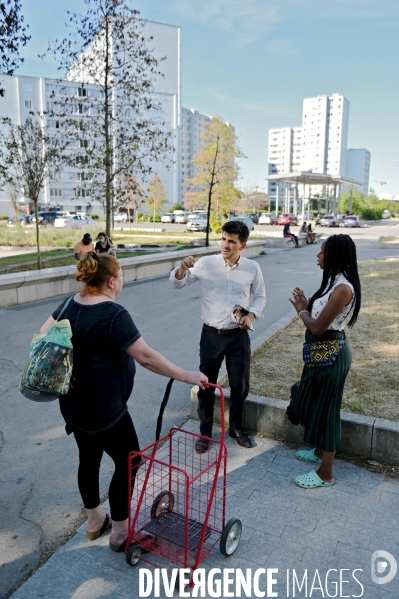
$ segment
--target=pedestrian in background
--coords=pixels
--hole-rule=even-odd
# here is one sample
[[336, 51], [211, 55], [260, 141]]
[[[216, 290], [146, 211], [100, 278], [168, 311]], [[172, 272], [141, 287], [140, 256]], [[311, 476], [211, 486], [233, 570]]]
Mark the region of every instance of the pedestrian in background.
[[95, 251], [95, 247], [92, 241], [92, 238], [89, 232], [83, 235], [82, 240], [75, 245], [74, 250], [74, 255], [76, 260], [80, 260], [86, 253], [91, 251], [93, 252]]
[[293, 242], [295, 247], [297, 248], [301, 247], [299, 245], [298, 238], [297, 236], [292, 233], [291, 233], [289, 224], [286, 224], [284, 227], [283, 232], [283, 236], [286, 238], [290, 238]]
[[[66, 308], [64, 318], [69, 319], [73, 333], [72, 340], [74, 354], [73, 363], [73, 386], [65, 396], [60, 397], [60, 408], [66, 423], [66, 434], [73, 433], [79, 449], [78, 485], [88, 517], [87, 534], [90, 540], [98, 539], [111, 525], [110, 546], [114, 551], [124, 551], [128, 534], [128, 453], [140, 450], [134, 425], [128, 411], [127, 402], [132, 391], [135, 375], [135, 359], [147, 369], [164, 376], [202, 387], [202, 381], [208, 381], [203, 373], [187, 371], [175, 365], [146, 344], [127, 310], [114, 301], [123, 287], [123, 272], [117, 259], [105, 253], [98, 256], [94, 253], [87, 253], [77, 264], [76, 280], [85, 284], [84, 289], [75, 295]], [[111, 520], [100, 504], [99, 472], [104, 451], [114, 460], [115, 468], [109, 489]], [[53, 313], [41, 328], [39, 333], [48, 333], [65, 303], [66, 299]]]
[[[258, 263], [241, 255], [249, 236], [249, 228], [242, 221], [231, 221], [224, 224], [222, 228], [221, 254], [202, 257], [196, 262], [192, 256], [188, 256], [181, 262], [181, 266], [171, 272], [170, 279], [175, 289], [180, 289], [198, 280], [201, 290], [201, 316], [203, 327], [200, 342], [200, 370], [206, 374], [210, 383], [216, 383], [221, 365], [225, 357], [231, 393], [230, 397], [229, 434], [243, 447], [248, 448], [252, 446], [249, 436], [243, 429], [244, 403], [249, 391], [250, 358], [251, 354], [250, 341], [248, 332], [254, 319], [260, 319], [266, 302], [266, 295], [262, 273]], [[213, 389], [208, 387], [198, 391], [198, 411], [201, 435], [210, 439], [212, 433], [215, 395]], [[195, 448], [198, 453], [206, 452], [209, 447], [209, 439], [198, 438]], [[236, 316], [237, 310], [243, 308], [246, 313], [237, 321]]]
[[[290, 300], [306, 328], [305, 340], [308, 345], [304, 350], [305, 363], [300, 381], [291, 387], [291, 401], [287, 409], [288, 418], [293, 424], [305, 426], [304, 442], [313, 445], [313, 449], [296, 451], [296, 455], [298, 459], [318, 464], [318, 469], [296, 477], [295, 483], [304, 488], [326, 487], [334, 484], [332, 468], [335, 454], [339, 447], [341, 438], [340, 411], [345, 381], [351, 365], [352, 355], [350, 343], [345, 334], [346, 326], [353, 327], [357, 319], [361, 304], [361, 287], [358, 273], [356, 247], [350, 236], [341, 234], [332, 236], [322, 243], [320, 251], [317, 256], [318, 264], [323, 271], [323, 278], [319, 289], [308, 300], [301, 288], [296, 287]], [[317, 346], [313, 344], [327, 341], [336, 341], [337, 356], [329, 366], [325, 351], [326, 343]]]

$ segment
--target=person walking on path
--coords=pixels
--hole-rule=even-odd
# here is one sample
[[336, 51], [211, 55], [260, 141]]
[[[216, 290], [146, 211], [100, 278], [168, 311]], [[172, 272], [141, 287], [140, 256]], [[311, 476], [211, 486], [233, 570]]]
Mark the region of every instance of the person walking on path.
[[91, 251], [93, 252], [95, 251], [95, 247], [92, 241], [92, 237], [91, 237], [90, 233], [85, 233], [81, 241], [77, 243], [74, 247], [74, 255], [77, 260], [79, 260], [87, 253]]
[[291, 233], [289, 224], [286, 224], [284, 227], [283, 232], [283, 236], [286, 238], [290, 238], [293, 242], [295, 247], [297, 248], [301, 247], [299, 245], [298, 238], [297, 236], [292, 233]]
[[[351, 365], [352, 355], [350, 343], [345, 334], [346, 326], [353, 327], [357, 319], [361, 305], [361, 287], [358, 273], [356, 247], [350, 236], [341, 234], [332, 236], [322, 243], [320, 251], [317, 256], [318, 264], [323, 271], [321, 286], [311, 298], [307, 299], [301, 289], [296, 287], [293, 292], [293, 299], [289, 298], [306, 328], [304, 352], [305, 363], [301, 380], [291, 387], [291, 401], [287, 409], [287, 415], [292, 424], [305, 426], [304, 442], [315, 446], [310, 450], [300, 450], [295, 453], [298, 459], [318, 464], [318, 469], [296, 477], [295, 482], [300, 486], [306, 488], [326, 487], [334, 484], [332, 469], [335, 454], [339, 447], [341, 438], [340, 411], [345, 381]], [[315, 345], [315, 343], [330, 341], [338, 353], [335, 360], [325, 353], [326, 343]]]
[[[88, 253], [78, 262], [76, 280], [85, 284], [85, 288], [68, 302], [64, 318], [69, 319], [73, 333], [72, 340], [74, 354], [73, 363], [73, 385], [68, 394], [60, 397], [60, 409], [66, 423], [66, 434], [73, 433], [79, 449], [78, 485], [88, 517], [87, 534], [91, 540], [98, 539], [111, 525], [110, 548], [116, 551], [124, 551], [128, 534], [128, 453], [140, 450], [134, 425], [128, 411], [127, 402], [132, 391], [135, 374], [135, 360], [147, 369], [164, 376], [202, 387], [202, 381], [207, 381], [207, 377], [199, 372], [187, 371], [175, 365], [145, 343], [127, 310], [114, 301], [123, 287], [123, 272], [117, 259], [107, 254]], [[111, 520], [100, 504], [99, 485], [99, 470], [104, 451], [114, 460], [115, 468], [109, 489]], [[57, 318], [68, 298], [57, 308], [40, 329], [40, 333], [47, 333]]]
[[[260, 319], [266, 302], [265, 286], [259, 264], [240, 255], [245, 246], [249, 236], [248, 227], [240, 221], [229, 221], [222, 226], [221, 254], [202, 257], [196, 262], [192, 256], [185, 257], [180, 266], [171, 272], [170, 279], [175, 289], [180, 289], [199, 280], [201, 291], [201, 316], [203, 327], [200, 342], [200, 370], [207, 375], [211, 383], [216, 383], [222, 362], [225, 357], [231, 392], [229, 422], [229, 435], [237, 440], [238, 444], [246, 448], [251, 448], [251, 440], [243, 428], [244, 403], [249, 391], [250, 358], [251, 354], [248, 330], [251, 326], [253, 319]], [[212, 437], [213, 418], [215, 395], [213, 390], [207, 388], [198, 391], [198, 412], [201, 436]], [[209, 440], [199, 438], [196, 443], [196, 451], [201, 454], [209, 449]], [[237, 308], [244, 308], [240, 312], [246, 314], [237, 319], [235, 315]]]

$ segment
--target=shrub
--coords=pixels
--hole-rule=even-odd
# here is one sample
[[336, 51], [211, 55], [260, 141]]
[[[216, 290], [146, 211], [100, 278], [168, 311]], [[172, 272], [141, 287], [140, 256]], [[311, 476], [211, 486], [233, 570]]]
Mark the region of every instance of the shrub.
[[383, 210], [377, 208], [365, 207], [360, 211], [360, 215], [362, 219], [369, 220], [379, 220], [381, 219]]
[[213, 232], [218, 234], [221, 232], [222, 228], [222, 224], [220, 220], [216, 218], [216, 216], [215, 214], [211, 214], [210, 219], [210, 228], [211, 228]]
[[9, 217], [2, 215], [0, 215], [0, 220], [8, 220]]
[[99, 220], [99, 215], [97, 214], [93, 214], [95, 213], [91, 214], [91, 218], [95, 220]]

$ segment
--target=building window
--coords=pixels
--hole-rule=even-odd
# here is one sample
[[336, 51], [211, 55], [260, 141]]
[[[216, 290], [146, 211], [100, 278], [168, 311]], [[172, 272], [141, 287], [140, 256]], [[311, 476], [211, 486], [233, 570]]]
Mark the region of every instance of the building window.
[[32, 102], [30, 101], [25, 101], [24, 104], [25, 108], [31, 110], [32, 108]]
[[30, 92], [32, 92], [32, 85], [29, 83], [23, 83], [23, 91]]
[[62, 197], [62, 189], [60, 189], [50, 188], [50, 196], [53, 197]]

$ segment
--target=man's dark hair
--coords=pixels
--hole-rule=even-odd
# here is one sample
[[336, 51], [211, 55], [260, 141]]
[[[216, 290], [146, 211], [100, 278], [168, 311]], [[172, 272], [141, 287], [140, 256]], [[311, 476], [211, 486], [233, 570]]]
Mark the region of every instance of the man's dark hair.
[[320, 287], [312, 297], [307, 308], [309, 312], [311, 312], [314, 301], [330, 292], [334, 284], [337, 275], [340, 271], [348, 281], [353, 285], [354, 291], [354, 297], [352, 301], [354, 307], [351, 319], [347, 325], [352, 328], [356, 321], [361, 305], [361, 286], [358, 272], [356, 246], [352, 239], [348, 234], [331, 235], [326, 241], [324, 247], [324, 266], [322, 282]]
[[222, 228], [222, 231], [230, 234], [234, 234], [238, 235], [240, 243], [246, 243], [249, 237], [250, 232], [247, 226], [244, 222], [237, 220], [233, 221], [229, 221], [224, 224]]

